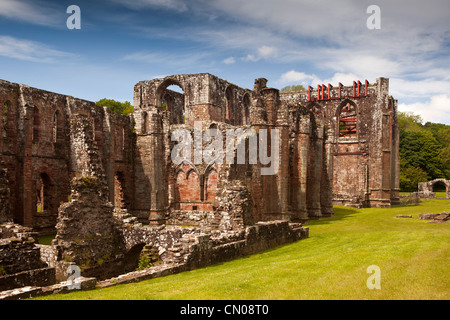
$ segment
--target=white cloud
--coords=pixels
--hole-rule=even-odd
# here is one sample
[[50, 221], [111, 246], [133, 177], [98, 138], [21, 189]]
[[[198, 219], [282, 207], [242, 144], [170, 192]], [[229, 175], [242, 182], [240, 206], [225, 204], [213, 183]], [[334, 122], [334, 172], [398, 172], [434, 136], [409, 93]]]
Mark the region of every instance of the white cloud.
[[250, 54], [249, 54], [241, 60], [246, 61], [256, 62], [260, 60], [261, 59], [256, 56], [256, 55]]
[[112, 0], [115, 2], [134, 10], [141, 10], [141, 9], [157, 7], [172, 10], [179, 12], [185, 12], [188, 8], [186, 4], [183, 0], [136, 0], [132, 1], [122, 0]]
[[[371, 3], [357, 0], [343, 0], [339, 1], [325, 0], [320, 1], [310, 0], [281, 0], [277, 1], [269, 0], [248, 0], [244, 2], [240, 0], [212, 0], [207, 3], [213, 8], [237, 19], [261, 25], [271, 29], [296, 35], [340, 41], [343, 34], [349, 35], [345, 40], [350, 40], [363, 31], [369, 32], [366, 22], [370, 15], [366, 11]], [[423, 31], [422, 26], [430, 32], [448, 28], [448, 14], [450, 7], [448, 0], [430, 0], [426, 2], [421, 1], [399, 0], [395, 1], [385, 0], [378, 0], [376, 4], [381, 8], [382, 29], [394, 27], [399, 28], [398, 33], [408, 31], [407, 35]]]
[[65, 59], [78, 57], [74, 54], [57, 50], [51, 48], [44, 44], [38, 42], [27, 40], [14, 38], [9, 36], [0, 36], [0, 55], [11, 58], [22, 60], [35, 62], [52, 63]]
[[329, 84], [336, 85], [340, 82], [344, 85], [350, 85], [356, 80], [361, 80], [355, 74], [349, 73], [335, 73], [332, 78], [326, 79], [322, 79], [314, 74], [307, 74], [303, 72], [299, 72], [294, 70], [290, 70], [290, 71], [283, 73], [280, 77], [276, 82], [279, 86], [290, 84], [302, 84], [306, 86], [310, 85], [314, 87], [318, 85], [325, 84]]
[[66, 13], [65, 8], [58, 9], [48, 3], [34, 2], [32, 3], [21, 0], [0, 0], [0, 15], [9, 19], [19, 20], [33, 24], [48, 26], [56, 26], [67, 27], [64, 22], [66, 18]]
[[234, 57], [230, 57], [225, 59], [224, 58], [223, 63], [228, 64], [234, 64], [236, 61]]
[[391, 78], [390, 81], [390, 90], [391, 94], [395, 97], [406, 99], [425, 98], [432, 96], [446, 94], [450, 91], [450, 80], [437, 80], [432, 78], [413, 81], [399, 78]]
[[270, 46], [263, 45], [256, 50], [258, 52], [255, 54], [249, 54], [241, 60], [255, 62], [262, 60], [261, 59], [267, 60], [270, 58], [274, 58], [277, 56], [278, 50], [277, 48]]
[[421, 116], [424, 122], [444, 123], [445, 124], [450, 125], [450, 96], [443, 94], [441, 95], [432, 96], [430, 100], [423, 102], [408, 104], [399, 103], [398, 110], [404, 112], [409, 111]]
[[277, 83], [281, 84], [298, 83], [304, 83], [311, 84], [317, 77], [314, 75], [309, 75], [302, 72], [299, 72], [294, 70], [290, 70], [289, 72], [283, 73]]
[[259, 48], [258, 49], [258, 54], [261, 58], [266, 59], [277, 56], [277, 52], [278, 52], [277, 48], [265, 45]]

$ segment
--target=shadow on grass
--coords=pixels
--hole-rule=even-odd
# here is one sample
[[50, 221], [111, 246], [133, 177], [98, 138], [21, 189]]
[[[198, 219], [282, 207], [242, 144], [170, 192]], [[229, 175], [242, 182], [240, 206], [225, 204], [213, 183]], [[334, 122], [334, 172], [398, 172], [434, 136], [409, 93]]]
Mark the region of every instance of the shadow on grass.
[[304, 222], [304, 226], [317, 225], [328, 224], [332, 222], [346, 219], [350, 218], [356, 214], [360, 212], [359, 209], [349, 207], [335, 206], [334, 207], [334, 216], [330, 217], [323, 217], [318, 220], [310, 220], [305, 223]]

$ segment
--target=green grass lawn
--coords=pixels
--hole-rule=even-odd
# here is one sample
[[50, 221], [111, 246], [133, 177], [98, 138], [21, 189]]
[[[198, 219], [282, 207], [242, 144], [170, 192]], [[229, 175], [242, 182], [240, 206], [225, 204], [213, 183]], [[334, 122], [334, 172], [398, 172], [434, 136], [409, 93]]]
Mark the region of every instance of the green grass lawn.
[[437, 191], [439, 192], [434, 192], [436, 193], [436, 197], [439, 198], [446, 198], [446, 191]]
[[[307, 223], [310, 229], [310, 237], [292, 244], [284, 245], [270, 250], [232, 261], [178, 274], [136, 283], [89, 291], [43, 297], [43, 299], [181, 299], [249, 299], [390, 299], [450, 299], [450, 281], [448, 274], [450, 263], [450, 223], [428, 223], [424, 220], [396, 218], [397, 214], [411, 214], [416, 217], [423, 212], [437, 213], [450, 209], [450, 200], [425, 200], [418, 206], [401, 207], [397, 206], [390, 209], [379, 209], [375, 208], [355, 209], [344, 207], [335, 207], [335, 217]], [[366, 282], [370, 275], [366, 269], [371, 265], [379, 266], [381, 273], [381, 289], [368, 289]]]

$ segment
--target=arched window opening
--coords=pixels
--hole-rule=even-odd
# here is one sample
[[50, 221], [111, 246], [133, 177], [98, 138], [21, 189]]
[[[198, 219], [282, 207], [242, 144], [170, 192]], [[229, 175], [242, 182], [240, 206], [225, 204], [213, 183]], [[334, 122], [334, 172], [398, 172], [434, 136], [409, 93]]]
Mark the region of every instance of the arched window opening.
[[342, 137], [356, 137], [357, 133], [357, 117], [356, 108], [353, 104], [349, 103], [348, 103], [343, 107], [342, 108], [339, 117], [339, 136]]
[[225, 119], [227, 123], [231, 123], [232, 125], [233, 119], [232, 115], [233, 103], [233, 96], [232, 92], [231, 87], [227, 87], [226, 91], [225, 92]]
[[39, 110], [36, 106], [34, 109], [33, 123], [32, 140], [35, 143], [39, 141], [40, 137], [40, 117]]
[[167, 79], [158, 89], [159, 102], [162, 109], [170, 112], [170, 124], [183, 124], [186, 122], [185, 105], [185, 97], [183, 89], [180, 84], [176, 80], [172, 79]]
[[36, 212], [39, 213], [47, 212], [51, 211], [52, 207], [52, 203], [51, 198], [52, 200], [51, 187], [52, 185], [49, 177], [46, 173], [42, 173], [39, 178], [39, 179], [37, 183], [37, 191]]
[[181, 164], [175, 175], [175, 197], [177, 204], [177, 208], [183, 210], [191, 210], [193, 205], [197, 205], [200, 200], [200, 178], [197, 172], [193, 168], [190, 164], [185, 163]]
[[244, 98], [243, 99], [243, 114], [244, 124], [248, 125], [249, 123], [250, 125], [250, 99], [248, 94], [245, 94]]
[[207, 175], [205, 189], [206, 201], [211, 201], [215, 200], [218, 181], [218, 172], [214, 168], [210, 170], [209, 171]]
[[142, 132], [145, 133], [143, 134], [148, 133], [149, 129], [149, 125], [148, 114], [147, 112], [144, 112], [143, 117], [143, 123]]
[[59, 111], [56, 111], [53, 116], [52, 123], [52, 140], [54, 143], [57, 142], [58, 134], [58, 127], [59, 115]]
[[118, 126], [115, 131], [115, 149], [117, 153], [117, 155], [120, 159], [123, 155], [123, 152], [125, 148], [125, 136], [126, 136], [125, 132], [125, 128], [122, 126]]

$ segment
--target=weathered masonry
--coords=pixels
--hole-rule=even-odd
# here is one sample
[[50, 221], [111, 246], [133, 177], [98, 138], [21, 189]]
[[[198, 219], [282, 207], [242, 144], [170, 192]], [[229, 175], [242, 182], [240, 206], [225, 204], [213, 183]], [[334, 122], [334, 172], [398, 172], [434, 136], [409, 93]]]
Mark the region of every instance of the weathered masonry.
[[[56, 224], [59, 204], [68, 200], [71, 179], [78, 174], [89, 174], [98, 166], [106, 179], [109, 201], [117, 208], [125, 209], [143, 222], [149, 221], [153, 224], [176, 223], [191, 225], [217, 225], [226, 220], [222, 213], [230, 210], [226, 197], [233, 193], [247, 199], [238, 219], [242, 224], [277, 219], [300, 221], [333, 215], [332, 204], [359, 206], [388, 206], [398, 201], [399, 161], [398, 148], [397, 103], [388, 93], [388, 79], [379, 78], [375, 84], [355, 82], [350, 87], [325, 85], [303, 92], [282, 92], [266, 86], [267, 79], [256, 79], [253, 90], [245, 89], [206, 73], [190, 75], [179, 75], [136, 83], [134, 100], [135, 110], [131, 117], [119, 115], [88, 101], [4, 81], [0, 81], [0, 103], [3, 108], [0, 139], [1, 157], [5, 171], [3, 181], [9, 187], [8, 208], [1, 209], [9, 219], [40, 232], [51, 231]], [[261, 175], [260, 164], [239, 164], [186, 162], [176, 165], [171, 160], [171, 151], [175, 143], [171, 139], [171, 133], [181, 128], [194, 132], [195, 122], [201, 123], [203, 130], [214, 128], [221, 132], [225, 142], [226, 130], [241, 128], [244, 132], [277, 129], [279, 134], [277, 173], [271, 175]], [[235, 139], [245, 140], [248, 154], [250, 137], [244, 135]], [[178, 91], [168, 90], [174, 85], [180, 87]]]
[[[9, 195], [7, 199], [9, 210], [5, 214], [8, 219], [41, 232], [53, 231], [56, 224], [60, 204], [67, 201], [71, 191], [70, 180], [78, 174], [87, 174], [100, 166], [107, 176], [109, 191], [109, 197], [112, 201], [117, 193], [114, 188], [115, 179], [122, 173], [130, 177], [133, 170], [132, 122], [130, 118], [112, 113], [109, 108], [97, 107], [95, 103], [18, 84], [0, 80], [0, 103], [2, 107], [1, 136], [0, 143], [2, 167], [6, 171], [3, 183], [9, 188]], [[132, 181], [127, 180], [130, 190]]]
[[436, 198], [436, 194], [437, 193], [433, 192], [433, 187], [437, 185], [441, 185], [441, 186], [445, 187], [445, 192], [447, 200], [448, 199], [450, 199], [450, 180], [442, 179], [438, 178], [427, 182], [420, 182], [418, 185], [418, 193], [421, 198], [429, 198], [433, 199]]
[[328, 172], [332, 181], [333, 203], [361, 207], [388, 207], [392, 204], [399, 204], [399, 173], [400, 169], [399, 152], [399, 130], [397, 120], [397, 101], [389, 93], [389, 78], [378, 78], [375, 84], [369, 84], [367, 80], [363, 83], [359, 81], [354, 81], [352, 86], [345, 87], [340, 83], [335, 88], [331, 84], [325, 85], [319, 85], [316, 90], [311, 87], [305, 92], [295, 92], [281, 93], [280, 97], [281, 103], [291, 106], [304, 106], [313, 113], [316, 123], [323, 128]]
[[[207, 73], [177, 75], [137, 83], [134, 88], [134, 113], [128, 116], [117, 114], [92, 102], [0, 80], [0, 233], [0, 291], [28, 285], [43, 286], [67, 279], [67, 268], [74, 265], [80, 268], [82, 275], [103, 279], [134, 271], [143, 255], [153, 262], [163, 264], [165, 272], [178, 272], [218, 262], [308, 237], [309, 231], [301, 223], [334, 215], [333, 205], [387, 207], [399, 201], [399, 168], [397, 102], [389, 94], [389, 79], [379, 78], [374, 84], [355, 82], [350, 87], [325, 85], [298, 92], [283, 92], [267, 86], [267, 79], [257, 78], [252, 89], [245, 89]], [[57, 233], [51, 245], [35, 245], [35, 239], [46, 233]], [[183, 144], [181, 161], [175, 150]]]

